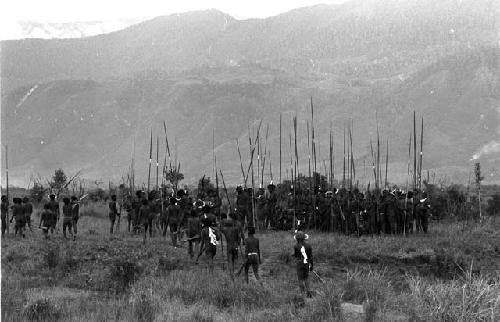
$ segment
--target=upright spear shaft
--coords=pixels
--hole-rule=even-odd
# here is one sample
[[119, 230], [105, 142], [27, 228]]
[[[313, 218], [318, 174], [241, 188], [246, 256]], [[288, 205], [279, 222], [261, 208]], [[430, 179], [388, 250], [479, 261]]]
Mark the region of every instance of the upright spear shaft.
[[414, 142], [414, 167], [413, 172], [414, 170], [413, 181], [413, 188], [414, 190], [418, 187], [416, 186], [417, 182], [417, 176], [416, 178], [417, 172], [417, 150], [416, 131], [416, 113], [414, 110], [413, 126], [414, 124], [414, 136], [413, 134]]
[[[318, 172], [317, 171], [317, 167], [316, 148], [315, 138], [314, 125], [314, 117], [313, 100], [311, 95], [310, 99], [311, 111], [311, 127], [312, 151], [314, 163], [314, 173]], [[316, 180], [314, 180], [314, 186], [318, 185], [317, 184]]]
[[236, 138], [237, 148], [238, 153], [239, 157], [241, 170], [242, 174], [242, 178], [244, 181], [244, 186], [246, 189], [246, 178], [243, 166], [241, 154], [239, 145], [238, 138]]
[[280, 112], [279, 130], [279, 181], [281, 184], [282, 180], [282, 115]]
[[[6, 190], [7, 204], [9, 201], [9, 174], [8, 157], [8, 145], [6, 145], [5, 163], [6, 165]], [[8, 224], [7, 227], [9, 226]]]
[[420, 191], [422, 187], [422, 171], [423, 153], [423, 130], [424, 122], [423, 117], [422, 115], [421, 126], [420, 150], [419, 171], [419, 187]]
[[157, 137], [156, 154], [156, 189], [160, 188], [159, 187], [159, 153], [159, 137]]
[[152, 154], [152, 130], [151, 128], [150, 143], [149, 161], [148, 178], [148, 183], [147, 188], [148, 196], [149, 198], [150, 186], [150, 180], [151, 172]]
[[[311, 166], [311, 151], [310, 138], [309, 123], [307, 120], [306, 124], [307, 130], [307, 135], [308, 153], [308, 175], [309, 186], [310, 192], [312, 192], [312, 185]], [[312, 197], [311, 193], [310, 195], [310, 197]]]
[[[295, 154], [295, 167], [294, 172], [295, 184], [298, 185], [297, 179], [298, 159], [297, 138], [297, 118], [295, 115], [293, 119], [294, 129], [294, 134]], [[294, 217], [293, 230], [295, 230], [296, 220], [296, 209], [297, 205], [296, 198], [296, 191], [297, 187], [295, 185], [294, 188]]]
[[386, 153], [386, 157], [385, 172], [385, 189], [389, 188], [388, 187], [388, 179], [387, 181], [388, 173], [388, 163], [389, 147], [389, 140], [387, 139]]
[[377, 131], [377, 173], [377, 182], [376, 187], [377, 185], [377, 191], [380, 187], [381, 183], [381, 176], [380, 157], [380, 138], [378, 120], [378, 113], [376, 112]]
[[[413, 125], [414, 133], [413, 137], [414, 141], [414, 153], [413, 184], [413, 189], [414, 191], [417, 187], [417, 181], [416, 177], [417, 173], [417, 155], [416, 126], [416, 112], [414, 111]], [[414, 232], [416, 232], [416, 212], [415, 214], [416, 207], [415, 209], [417, 197], [414, 193], [413, 198], [412, 209], [413, 231]]]
[[343, 141], [343, 176], [342, 187], [345, 188], [346, 174], [346, 139], [345, 126], [344, 124]]

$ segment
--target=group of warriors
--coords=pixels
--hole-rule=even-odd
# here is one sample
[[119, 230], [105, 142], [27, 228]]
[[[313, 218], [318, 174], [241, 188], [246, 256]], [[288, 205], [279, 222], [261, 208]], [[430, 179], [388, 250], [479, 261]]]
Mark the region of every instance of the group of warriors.
[[427, 233], [430, 214], [430, 204], [426, 193], [418, 190], [405, 192], [397, 189], [391, 191], [386, 189], [379, 192], [369, 190], [364, 193], [356, 188], [349, 190], [344, 188], [325, 191], [318, 187], [313, 192], [309, 189], [296, 189], [292, 186], [286, 195], [278, 195], [275, 184], [270, 183], [266, 190], [260, 187], [255, 194], [252, 188], [244, 189], [241, 185], [237, 188], [236, 211], [242, 218], [248, 218], [251, 223], [256, 216], [257, 226], [262, 229], [287, 230], [317, 230], [325, 232], [336, 232], [349, 235], [384, 234], [404, 234], [416, 231]]
[[[47, 239], [54, 235], [54, 231], [62, 228], [64, 239], [68, 238], [67, 233], [75, 240], [77, 232], [77, 225], [79, 217], [79, 200], [75, 196], [63, 198], [62, 215], [62, 221], [60, 219], [61, 207], [54, 194], [51, 194], [48, 201], [43, 205], [43, 209], [40, 213], [40, 219], [38, 228], [42, 230], [44, 237]], [[1, 201], [2, 239], [6, 236], [10, 229], [10, 225], [14, 220], [14, 236], [19, 236], [25, 239], [27, 228], [33, 234], [32, 219], [33, 212], [34, 210], [33, 205], [28, 197], [19, 198], [15, 196], [12, 200], [13, 205], [10, 205], [7, 196], [3, 194]], [[13, 214], [9, 217], [9, 213]], [[63, 223], [58, 225], [60, 221]]]
[[[364, 193], [355, 188], [350, 190], [344, 188], [325, 191], [318, 187], [314, 189], [295, 189], [291, 186], [287, 193], [278, 193], [275, 185], [271, 182], [266, 189], [260, 188], [254, 193], [252, 188], [245, 188], [241, 185], [236, 188], [236, 197], [233, 204], [225, 190], [228, 204], [227, 212], [222, 211], [223, 203], [217, 188], [199, 192], [194, 199], [185, 188], [168, 194], [164, 191], [138, 192], [119, 203], [115, 194], [107, 204], [110, 223], [109, 234], [113, 234], [118, 228], [123, 207], [127, 215], [127, 232], [143, 236], [143, 242], [157, 234], [165, 238], [169, 230], [173, 248], [187, 243], [187, 255], [198, 263], [198, 259], [204, 254], [210, 272], [214, 270], [214, 259], [219, 245], [225, 240], [225, 253], [230, 273], [233, 278], [240, 255], [244, 260], [237, 275], [244, 269], [247, 283], [250, 267], [258, 281], [261, 258], [259, 240], [255, 236], [256, 230], [294, 230], [296, 243], [293, 254], [297, 261], [296, 271], [301, 290], [309, 296], [308, 275], [313, 268], [312, 249], [305, 241], [309, 237], [303, 231], [314, 230], [360, 236], [366, 234], [402, 234], [418, 231], [427, 232], [430, 213], [430, 204], [426, 193], [417, 190], [406, 192], [399, 190], [368, 191]], [[61, 227], [65, 239], [68, 234], [76, 240], [79, 211], [79, 200], [75, 196], [63, 198], [62, 208], [54, 195], [50, 195], [41, 212], [39, 226], [46, 239]], [[32, 231], [33, 206], [28, 198], [14, 198], [10, 207], [6, 196], [2, 196], [1, 210], [2, 218], [2, 238], [11, 223], [15, 219], [15, 235], [25, 236], [26, 226]], [[62, 225], [58, 224], [62, 213]], [[9, 209], [13, 215], [9, 219]]]

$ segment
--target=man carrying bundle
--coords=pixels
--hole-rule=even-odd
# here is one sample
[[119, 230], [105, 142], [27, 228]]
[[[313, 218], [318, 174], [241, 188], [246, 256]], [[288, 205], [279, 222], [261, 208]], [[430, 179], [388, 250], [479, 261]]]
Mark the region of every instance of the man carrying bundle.
[[203, 220], [203, 228], [201, 232], [201, 239], [200, 250], [196, 260], [197, 264], [200, 256], [205, 252], [206, 258], [208, 262], [208, 269], [211, 274], [214, 269], [214, 265], [213, 260], [216, 254], [217, 248], [218, 243], [220, 239], [220, 232], [216, 229], [217, 224], [215, 220], [212, 219], [216, 217], [208, 217]]

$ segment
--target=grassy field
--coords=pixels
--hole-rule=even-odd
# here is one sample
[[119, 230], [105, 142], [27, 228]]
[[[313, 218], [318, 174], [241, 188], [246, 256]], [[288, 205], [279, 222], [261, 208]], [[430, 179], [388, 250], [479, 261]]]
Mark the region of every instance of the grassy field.
[[[83, 207], [77, 242], [63, 240], [61, 232], [53, 240], [44, 240], [39, 229], [27, 234], [27, 239], [9, 237], [2, 241], [1, 318], [5, 321], [231, 321], [500, 321], [500, 223], [488, 222], [466, 226], [455, 223], [433, 224], [428, 235], [385, 237], [351, 237], [310, 232], [315, 262], [315, 270], [321, 278], [311, 277], [311, 287], [316, 294], [312, 299], [304, 298], [299, 292], [291, 253], [294, 242], [291, 234], [286, 232], [260, 233], [263, 260], [260, 283], [253, 278], [247, 286], [241, 276], [232, 281], [220, 247], [216, 259], [216, 271], [210, 276], [202, 260], [198, 266], [187, 255], [186, 247], [173, 249], [169, 238], [155, 237], [143, 245], [142, 238], [125, 232], [125, 221], [121, 223], [120, 231], [111, 238], [108, 233], [109, 226], [104, 205], [93, 205]], [[38, 218], [36, 214], [33, 219], [38, 227]]]

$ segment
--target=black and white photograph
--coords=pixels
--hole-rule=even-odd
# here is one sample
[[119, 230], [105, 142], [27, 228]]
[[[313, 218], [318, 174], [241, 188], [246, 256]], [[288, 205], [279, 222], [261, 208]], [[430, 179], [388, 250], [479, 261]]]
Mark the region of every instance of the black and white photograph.
[[389, 322], [500, 322], [500, 0], [186, 0], [182, 1], [140, 0], [5, 0], [0, 4], [1, 280], [0, 321], [123, 321], [286, 322], [290, 321]]

